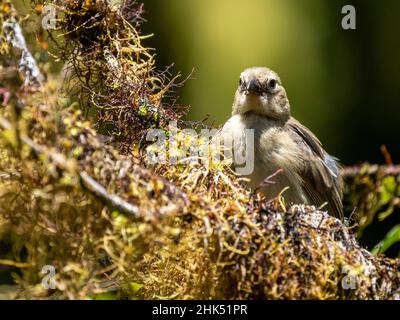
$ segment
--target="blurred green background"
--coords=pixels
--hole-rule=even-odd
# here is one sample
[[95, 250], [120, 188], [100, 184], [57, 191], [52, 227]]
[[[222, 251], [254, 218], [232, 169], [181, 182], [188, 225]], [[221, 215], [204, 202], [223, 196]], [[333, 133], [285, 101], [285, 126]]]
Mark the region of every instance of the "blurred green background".
[[[320, 138], [328, 152], [340, 158], [345, 165], [366, 161], [380, 163], [384, 161], [380, 151], [380, 145], [385, 144], [396, 163], [400, 162], [399, 120], [400, 114], [400, 1], [384, 1], [378, 2], [370, 0], [357, 1], [285, 0], [250, 0], [246, 1], [226, 0], [203, 0], [199, 1], [177, 0], [144, 0], [147, 22], [142, 27], [143, 33], [154, 33], [154, 37], [145, 41], [146, 45], [157, 49], [157, 59], [160, 69], [175, 62], [173, 70], [188, 75], [194, 69], [192, 78], [180, 92], [180, 104], [191, 105], [190, 119], [203, 119], [210, 114], [210, 121], [221, 125], [230, 115], [233, 96], [241, 71], [248, 66], [268, 66], [278, 72], [289, 95], [293, 115], [311, 129]], [[341, 26], [342, 8], [346, 3], [356, 7], [357, 30], [343, 30]]]

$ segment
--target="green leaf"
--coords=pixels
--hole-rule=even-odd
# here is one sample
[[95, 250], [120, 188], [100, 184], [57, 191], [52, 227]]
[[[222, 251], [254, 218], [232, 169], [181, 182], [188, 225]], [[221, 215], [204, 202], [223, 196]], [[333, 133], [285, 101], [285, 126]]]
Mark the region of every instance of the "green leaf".
[[395, 195], [396, 185], [396, 181], [394, 176], [388, 176], [384, 178], [383, 177], [382, 182], [381, 197], [379, 203], [380, 201], [381, 206], [387, 204]]
[[400, 241], [400, 225], [397, 225], [391, 229], [387, 234], [383, 240], [376, 245], [372, 251], [372, 255], [373, 253], [375, 255], [379, 253], [383, 253], [387, 250], [395, 243]]
[[132, 293], [137, 293], [143, 286], [143, 284], [141, 284], [134, 282], [132, 282], [130, 283], [131, 289], [134, 292]]
[[381, 221], [382, 221], [392, 214], [394, 211], [394, 206], [392, 206], [394, 205], [390, 206], [384, 211], [379, 213], [378, 215], [378, 219]]

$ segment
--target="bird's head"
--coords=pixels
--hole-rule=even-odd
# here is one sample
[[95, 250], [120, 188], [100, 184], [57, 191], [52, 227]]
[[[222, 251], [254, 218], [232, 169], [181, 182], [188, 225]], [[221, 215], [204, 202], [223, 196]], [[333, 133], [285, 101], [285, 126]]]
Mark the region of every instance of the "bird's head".
[[272, 118], [278, 120], [287, 120], [290, 116], [290, 107], [285, 90], [278, 75], [273, 71], [264, 67], [253, 67], [245, 70], [240, 74], [239, 86], [235, 95], [232, 114], [239, 114], [243, 115], [251, 112]]

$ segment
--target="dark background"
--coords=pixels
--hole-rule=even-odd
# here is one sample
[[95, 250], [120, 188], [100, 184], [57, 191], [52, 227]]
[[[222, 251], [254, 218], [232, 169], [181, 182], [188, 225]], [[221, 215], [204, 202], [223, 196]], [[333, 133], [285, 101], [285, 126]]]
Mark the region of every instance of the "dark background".
[[[399, 121], [400, 111], [400, 1], [379, 1], [365, 0], [361, 1], [281, 0], [251, 0], [247, 1], [215, 0], [190, 1], [184, 0], [145, 0], [146, 22], [142, 27], [143, 34], [154, 33], [153, 37], [144, 41], [145, 45], [156, 48], [158, 66], [162, 68], [175, 62], [172, 71], [188, 75], [194, 69], [192, 78], [181, 91], [179, 103], [192, 106], [188, 118], [200, 120], [210, 115], [209, 119], [216, 124], [222, 124], [230, 115], [233, 95], [237, 85], [240, 72], [247, 67], [256, 65], [267, 66], [278, 72], [288, 93], [293, 115], [307, 126], [320, 138], [328, 152], [338, 157], [346, 165], [367, 161], [375, 163], [385, 162], [379, 147], [385, 143], [395, 163], [400, 161]], [[352, 4], [356, 10], [356, 30], [343, 30], [341, 26], [342, 8], [346, 4]]]

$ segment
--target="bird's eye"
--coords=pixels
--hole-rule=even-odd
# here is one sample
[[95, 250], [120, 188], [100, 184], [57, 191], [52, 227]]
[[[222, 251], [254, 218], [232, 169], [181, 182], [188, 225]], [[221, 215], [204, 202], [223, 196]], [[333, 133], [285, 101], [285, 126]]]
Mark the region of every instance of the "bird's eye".
[[275, 89], [277, 85], [277, 81], [274, 79], [270, 79], [267, 84], [268, 88], [268, 89], [273, 90]]
[[242, 78], [240, 76], [239, 81], [239, 85], [242, 86], [243, 82]]

